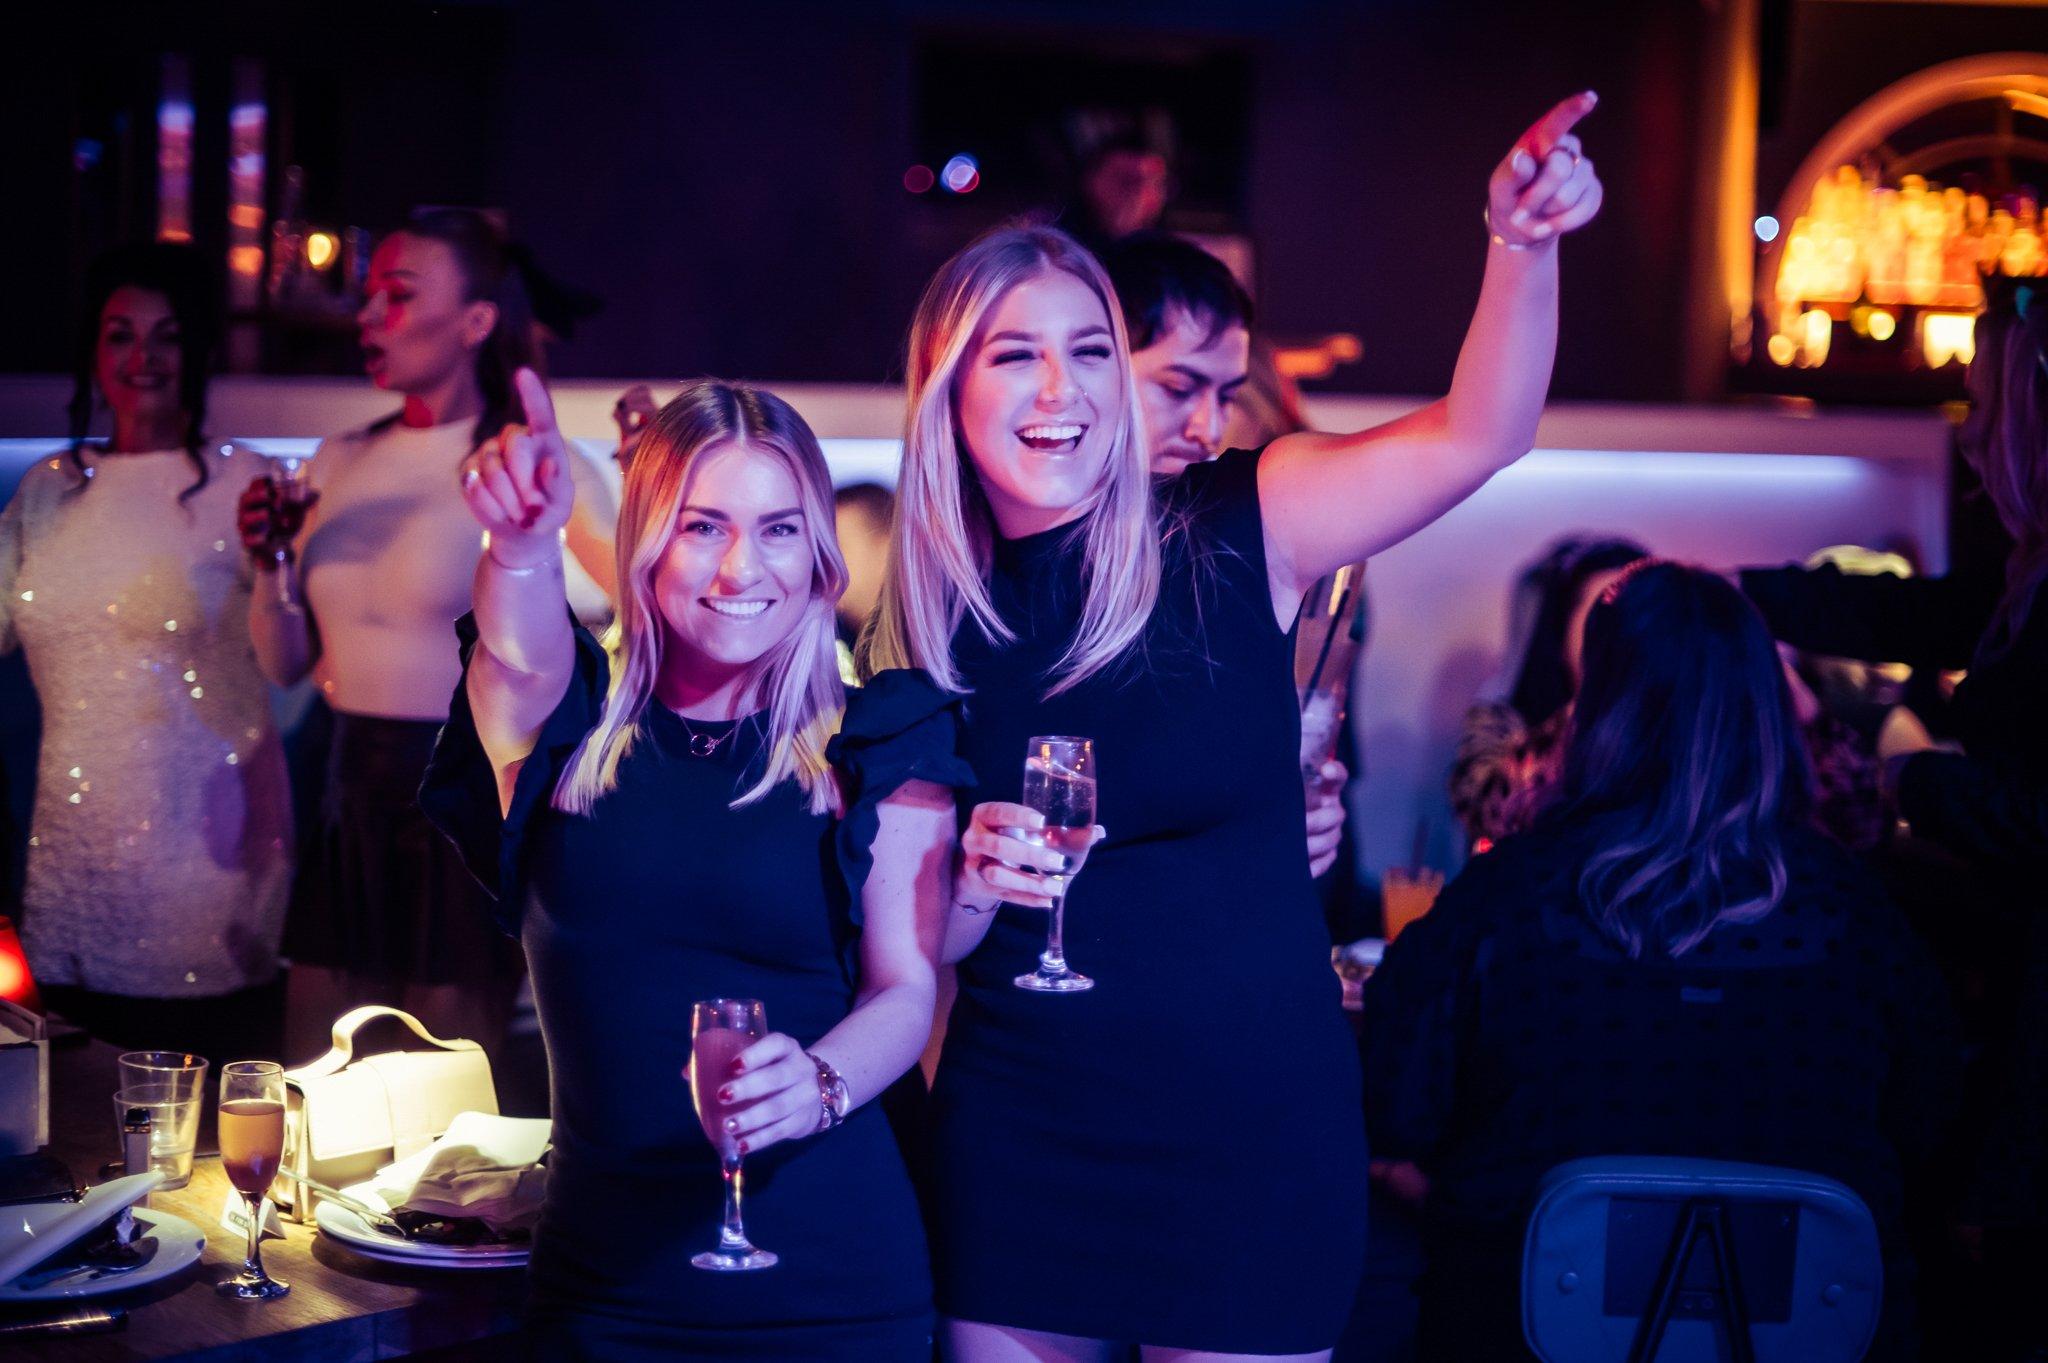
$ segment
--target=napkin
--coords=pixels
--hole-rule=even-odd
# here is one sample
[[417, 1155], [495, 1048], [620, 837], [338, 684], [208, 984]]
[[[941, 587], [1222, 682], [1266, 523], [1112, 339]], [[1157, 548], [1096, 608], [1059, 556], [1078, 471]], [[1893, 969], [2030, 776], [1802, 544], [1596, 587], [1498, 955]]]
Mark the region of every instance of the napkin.
[[[141, 1201], [166, 1178], [162, 1171], [154, 1170], [121, 1178], [94, 1188], [82, 1200], [54, 1217], [38, 1217], [39, 1224], [32, 1227], [20, 1206], [0, 1210], [0, 1283], [9, 1282], [112, 1221], [122, 1210]], [[32, 1204], [44, 1209], [62, 1204], [45, 1204]]]
[[480, 1112], [458, 1113], [443, 1136], [419, 1152], [380, 1171], [367, 1185], [393, 1210], [408, 1209], [443, 1217], [469, 1217], [483, 1221], [493, 1232], [530, 1231], [537, 1221], [545, 1191], [546, 1171], [538, 1162], [548, 1149], [551, 1127], [549, 1120], [509, 1118]]

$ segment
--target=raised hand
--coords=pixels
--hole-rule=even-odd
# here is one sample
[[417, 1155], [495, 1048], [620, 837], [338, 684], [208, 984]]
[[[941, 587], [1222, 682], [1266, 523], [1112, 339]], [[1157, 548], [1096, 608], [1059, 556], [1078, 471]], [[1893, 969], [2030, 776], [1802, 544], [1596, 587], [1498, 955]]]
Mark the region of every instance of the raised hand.
[[[735, 1108], [727, 1119], [728, 1132], [737, 1137], [741, 1153], [754, 1153], [778, 1142], [816, 1134], [822, 1126], [823, 1114], [817, 1068], [795, 1039], [781, 1033], [772, 1033], [749, 1046], [732, 1060], [729, 1077], [719, 1093], [720, 1101]], [[692, 1081], [689, 1064], [682, 1071], [686, 1086]]]
[[490, 534], [490, 555], [505, 567], [517, 569], [540, 563], [559, 552], [559, 536], [573, 510], [574, 486], [568, 463], [571, 455], [560, 432], [550, 396], [535, 371], [522, 367], [514, 378], [526, 419], [524, 425], [509, 425], [479, 446], [463, 463], [461, 482], [463, 496], [473, 515]]
[[1605, 192], [1573, 128], [1597, 106], [1597, 96], [1588, 90], [1560, 102], [1523, 133], [1493, 173], [1489, 183], [1487, 219], [1492, 232], [1510, 247], [1525, 248], [1551, 241], [1590, 222], [1600, 209]]

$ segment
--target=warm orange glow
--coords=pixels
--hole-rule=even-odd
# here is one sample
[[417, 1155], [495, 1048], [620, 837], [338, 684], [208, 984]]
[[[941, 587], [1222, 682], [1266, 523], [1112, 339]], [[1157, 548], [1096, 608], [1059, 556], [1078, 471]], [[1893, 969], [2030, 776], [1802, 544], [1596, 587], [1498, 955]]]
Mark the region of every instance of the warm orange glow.
[[333, 263], [338, 252], [338, 240], [331, 232], [315, 231], [307, 236], [305, 243], [305, 254], [308, 265], [316, 271], [324, 271]]
[[1881, 342], [1889, 340], [1896, 333], [1896, 319], [1891, 313], [1881, 309], [1873, 309], [1868, 312], [1866, 326], [1867, 334], [1873, 339]]
[[1766, 347], [1767, 353], [1772, 362], [1782, 367], [1791, 366], [1798, 353], [1798, 344], [1788, 335], [1780, 333], [1770, 336]]
[[235, 246], [228, 253], [230, 270], [236, 274], [249, 277], [260, 275], [263, 265], [263, 252], [260, 246]]
[[2026, 276], [2048, 272], [2048, 256], [2043, 249], [2038, 202], [2020, 195], [2013, 210], [1992, 207], [1986, 197], [1908, 174], [1895, 190], [1864, 179], [1856, 167], [1846, 165], [1815, 186], [1813, 196], [1787, 232], [1774, 297], [1785, 306], [1821, 302], [1852, 303], [1863, 297], [1876, 304], [1972, 308], [1982, 305], [1981, 271]]
[[1937, 368], [1952, 362], [1967, 365], [1974, 357], [1974, 318], [1971, 314], [1931, 312], [1920, 315], [1916, 328], [1918, 345], [1928, 365]]
[[41, 1002], [26, 962], [25, 956], [11, 920], [0, 915], [0, 997], [36, 1011], [41, 1011]]

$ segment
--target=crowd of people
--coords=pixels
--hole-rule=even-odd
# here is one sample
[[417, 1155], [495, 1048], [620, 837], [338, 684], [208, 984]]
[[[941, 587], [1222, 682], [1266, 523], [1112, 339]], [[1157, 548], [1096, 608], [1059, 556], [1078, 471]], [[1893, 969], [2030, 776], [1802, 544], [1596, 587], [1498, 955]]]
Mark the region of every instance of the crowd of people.
[[[1291, 626], [1314, 583], [1423, 529], [1531, 448], [1556, 346], [1559, 241], [1597, 215], [1604, 191], [1573, 130], [1595, 102], [1577, 95], [1519, 137], [1485, 188], [1485, 278], [1445, 396], [1392, 423], [1349, 435], [1309, 431], [1254, 339], [1252, 302], [1225, 266], [1190, 243], [1147, 232], [1089, 246], [1049, 225], [991, 231], [939, 269], [910, 320], [904, 450], [896, 491], [834, 488], [817, 437], [767, 389], [711, 379], [619, 399], [621, 493], [561, 434], [543, 376], [529, 263], [480, 213], [421, 212], [379, 244], [359, 322], [368, 374], [400, 410], [322, 443], [303, 486], [204, 436], [212, 321], [188, 253], [164, 244], [116, 253], [93, 279], [68, 451], [34, 467], [0, 518], [0, 647], [23, 651], [45, 716], [21, 925], [31, 965], [52, 1007], [117, 1044], [304, 1059], [342, 1010], [385, 1001], [500, 1054], [523, 977], [545, 1039], [553, 1135], [525, 1337], [540, 1358], [1321, 1360], [1354, 1343], [1373, 1180], [1419, 1205], [1421, 1358], [1524, 1358], [1516, 1285], [1521, 1233], [1544, 1171], [1584, 1154], [1686, 1154], [1810, 1169], [1847, 1183], [1877, 1217], [1887, 1266], [1877, 1358], [1943, 1357], [1967, 1313], [1997, 1358], [2035, 1342], [2020, 1284], [2039, 1261], [2048, 961], [2038, 890], [2048, 851], [2047, 626], [2034, 601], [2048, 568], [2048, 301], [2007, 290], [1984, 314], [1963, 447], [2013, 548], [2001, 584], [1782, 568], [1724, 577], [1623, 540], [1575, 537], [1529, 576], [1526, 652], [1506, 703], [1474, 712], [1452, 784], [1475, 854], [1367, 982], [1362, 1045], [1340, 1008], [1317, 880], [1339, 856], [1342, 765], [1303, 782]], [[1099, 812], [1059, 841], [1019, 792], [1027, 744], [1057, 733], [1098, 742]], [[715, 1095], [752, 1187], [748, 1232], [782, 1257], [773, 1273], [696, 1273], [691, 1253], [736, 1232], [721, 1190], [735, 1166], [699, 1127], [691, 1089]], [[297, 830], [271, 687], [310, 679], [333, 725]], [[1906, 704], [1847, 706], [1818, 673], [1823, 655], [1968, 672]], [[760, 999], [771, 1029], [716, 1075], [691, 1074], [690, 999]], [[1038, 965], [1055, 894], [1079, 905], [1068, 947], [1100, 987], [1048, 996], [1012, 984]], [[664, 1235], [617, 1235], [620, 1207], [644, 1208]]]

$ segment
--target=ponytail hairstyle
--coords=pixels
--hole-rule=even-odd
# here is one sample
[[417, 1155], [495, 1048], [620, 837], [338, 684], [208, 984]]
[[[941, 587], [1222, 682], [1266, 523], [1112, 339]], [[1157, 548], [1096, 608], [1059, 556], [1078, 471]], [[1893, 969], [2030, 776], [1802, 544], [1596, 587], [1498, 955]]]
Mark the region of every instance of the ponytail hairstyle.
[[653, 588], [654, 576], [675, 532], [696, 464], [708, 451], [738, 446], [782, 463], [799, 490], [804, 526], [813, 556], [811, 597], [791, 634], [753, 664], [751, 696], [767, 710], [766, 760], [757, 780], [731, 803], [736, 808], [760, 800], [787, 778], [794, 777], [817, 814], [836, 810], [840, 797], [824, 750], [844, 711], [844, 694], [837, 663], [835, 608], [848, 576], [834, 530], [833, 488], [823, 453], [809, 425], [785, 401], [760, 388], [712, 379], [693, 381], [653, 419], [626, 472], [616, 540], [619, 609], [603, 640], [611, 667], [603, 714], [569, 761], [553, 796], [556, 809], [583, 814], [616, 785], [618, 768], [636, 741], [668, 648], [678, 647], [666, 626]]
[[528, 367], [545, 376], [545, 357], [540, 341], [539, 326], [566, 337], [576, 320], [597, 310], [598, 301], [546, 277], [523, 244], [511, 240], [491, 217], [475, 208], [433, 207], [414, 210], [400, 231], [409, 236], [443, 243], [450, 249], [462, 278], [464, 303], [489, 302], [496, 308], [496, 324], [475, 355], [475, 376], [483, 404], [471, 441], [479, 444], [509, 425], [524, 419], [512, 378], [520, 367]]
[[218, 339], [218, 317], [201, 257], [189, 244], [150, 242], [114, 248], [97, 259], [88, 270], [84, 311], [81, 315], [75, 355], [73, 391], [67, 405], [69, 447], [67, 453], [82, 489], [91, 479], [82, 455], [97, 405], [96, 362], [102, 315], [113, 294], [122, 287], [144, 289], [164, 296], [179, 328], [180, 372], [178, 397], [186, 419], [182, 445], [196, 472], [195, 481], [178, 495], [181, 503], [205, 487], [211, 477], [208, 462], [201, 450], [211, 369]]
[[1578, 879], [1581, 902], [1600, 933], [1631, 957], [1683, 955], [1721, 925], [1762, 919], [1781, 902], [1787, 883], [1783, 834], [1811, 814], [1811, 770], [1774, 643], [1760, 615], [1736, 587], [1710, 572], [1665, 561], [1642, 560], [1603, 592], [1587, 619], [1583, 671], [1555, 801], [1542, 820], [1590, 828], [1597, 842]]
[[1120, 389], [1105, 469], [1072, 532], [1085, 540], [1085, 594], [1077, 632], [1054, 667], [1053, 696], [1115, 663], [1138, 643], [1158, 598], [1161, 574], [1161, 530], [1134, 396], [1136, 391], [1123, 312], [1101, 266], [1076, 240], [1051, 227], [1028, 225], [992, 229], [942, 265], [918, 303], [909, 338], [906, 429], [890, 558], [875, 619], [862, 641], [861, 664], [866, 675], [891, 667], [920, 667], [947, 690], [965, 689], [950, 652], [954, 632], [968, 615], [992, 642], [1010, 639], [987, 591], [997, 529], [956, 417], [957, 391], [967, 351], [990, 312], [1017, 284], [1058, 271], [1075, 277], [1100, 300], [1109, 323]]

